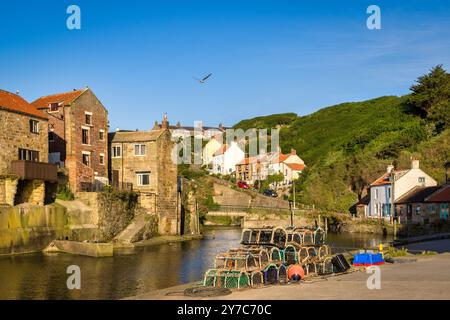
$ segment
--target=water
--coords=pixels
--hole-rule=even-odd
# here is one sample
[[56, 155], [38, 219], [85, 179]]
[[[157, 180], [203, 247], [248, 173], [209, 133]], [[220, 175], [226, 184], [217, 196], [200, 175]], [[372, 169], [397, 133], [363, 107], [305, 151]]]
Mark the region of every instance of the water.
[[[8, 257], [0, 257], [0, 299], [117, 299], [142, 294], [154, 290], [200, 280], [206, 270], [212, 266], [215, 255], [239, 244], [241, 230], [234, 228], [208, 229], [205, 234], [205, 239], [166, 245], [121, 250], [111, 258], [95, 258], [62, 254], [33, 254]], [[386, 239], [378, 235], [350, 234], [330, 234], [327, 240], [334, 248], [334, 252], [354, 248], [363, 248], [376, 246], [380, 241]], [[67, 279], [66, 268], [71, 265], [78, 265], [81, 270], [81, 290], [68, 290], [66, 283]]]

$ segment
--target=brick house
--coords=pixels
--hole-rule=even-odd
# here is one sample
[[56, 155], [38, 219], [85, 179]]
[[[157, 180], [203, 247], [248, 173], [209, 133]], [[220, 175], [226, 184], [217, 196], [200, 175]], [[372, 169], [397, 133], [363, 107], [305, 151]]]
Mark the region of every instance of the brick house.
[[124, 189], [138, 191], [140, 204], [151, 214], [159, 214], [160, 234], [168, 234], [175, 235], [180, 233], [181, 220], [179, 216], [177, 185], [177, 165], [172, 159], [173, 142], [166, 117], [160, 128], [149, 131], [117, 131], [109, 134], [110, 174], [111, 185], [116, 189]]
[[47, 141], [48, 129], [48, 121], [45, 113], [35, 108], [20, 96], [0, 89], [0, 204], [16, 205], [22, 203], [29, 203], [39, 205], [44, 205], [46, 187], [50, 187], [57, 180], [57, 167], [48, 163], [48, 145]]
[[440, 221], [448, 221], [449, 216], [450, 196], [450, 184], [446, 184], [442, 186], [420, 187], [416, 187], [397, 200], [395, 204], [400, 223], [406, 223], [425, 224]]
[[49, 125], [48, 141], [49, 147], [49, 161], [67, 169], [69, 185], [73, 191], [91, 191], [100, 189], [103, 185], [108, 184], [108, 144], [107, 140], [108, 124], [108, 112], [90, 88], [41, 97], [31, 104], [37, 108], [46, 112]]

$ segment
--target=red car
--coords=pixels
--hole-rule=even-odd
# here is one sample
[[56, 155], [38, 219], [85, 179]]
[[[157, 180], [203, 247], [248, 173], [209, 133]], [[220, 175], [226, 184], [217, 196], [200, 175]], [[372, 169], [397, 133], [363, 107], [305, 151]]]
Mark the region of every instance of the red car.
[[248, 184], [242, 181], [239, 181], [237, 184], [238, 187], [242, 189], [248, 189], [250, 188]]

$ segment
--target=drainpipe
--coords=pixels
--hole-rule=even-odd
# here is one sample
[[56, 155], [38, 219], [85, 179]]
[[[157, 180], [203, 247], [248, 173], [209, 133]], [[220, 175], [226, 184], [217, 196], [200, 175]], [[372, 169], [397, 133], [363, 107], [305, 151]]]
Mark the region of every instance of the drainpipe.
[[394, 194], [395, 182], [395, 178], [394, 169], [391, 173], [391, 204], [390, 212], [391, 214], [390, 221], [392, 224], [394, 220], [395, 210], [395, 198]]

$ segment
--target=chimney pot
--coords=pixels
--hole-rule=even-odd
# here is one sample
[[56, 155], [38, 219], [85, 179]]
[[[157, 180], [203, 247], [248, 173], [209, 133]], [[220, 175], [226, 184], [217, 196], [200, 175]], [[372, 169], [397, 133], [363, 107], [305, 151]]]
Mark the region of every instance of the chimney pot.
[[387, 173], [392, 173], [394, 170], [394, 166], [392, 165], [388, 165], [387, 168]]

